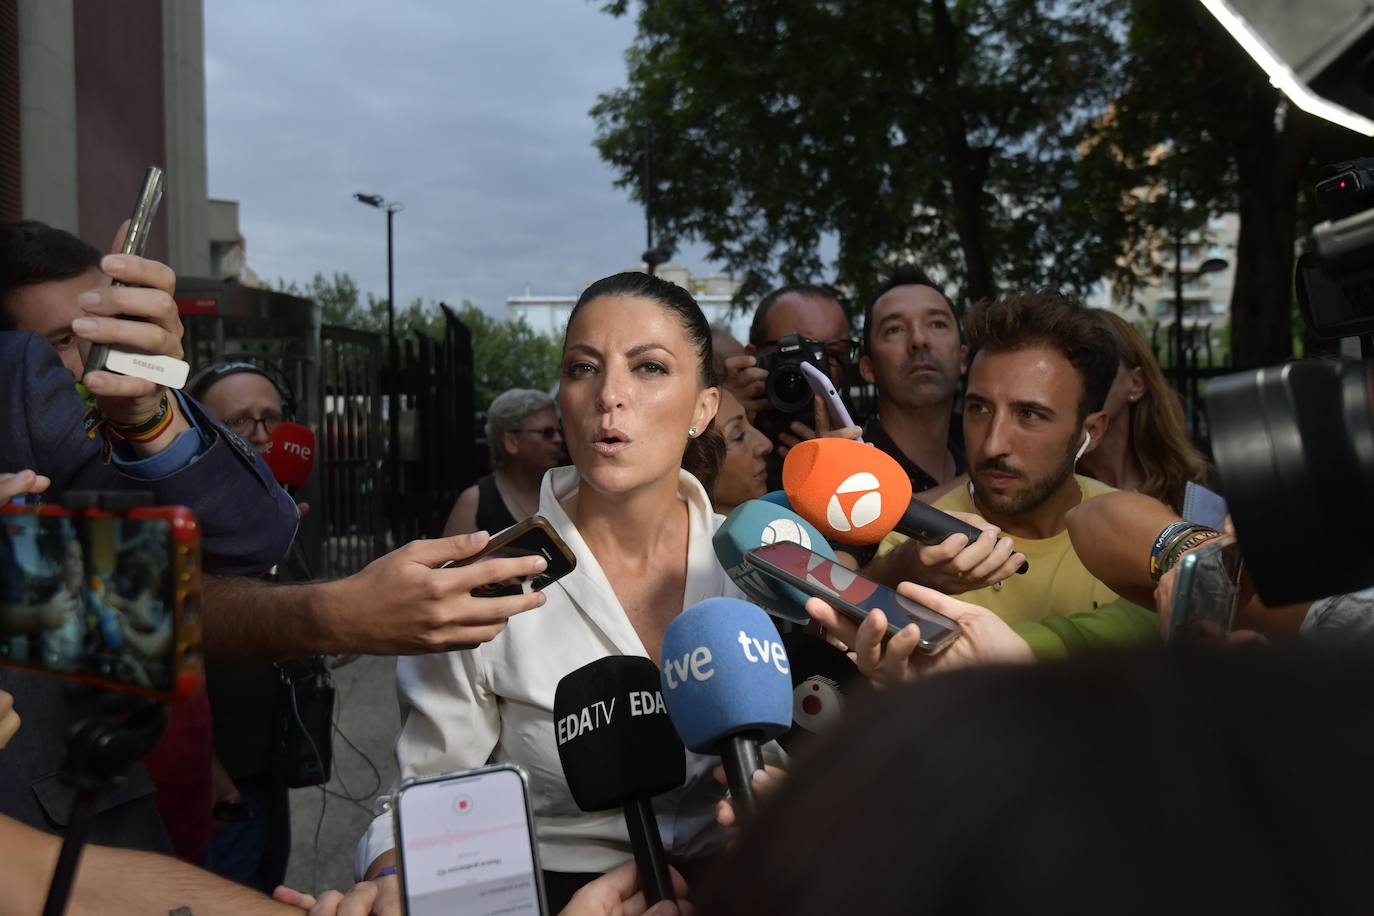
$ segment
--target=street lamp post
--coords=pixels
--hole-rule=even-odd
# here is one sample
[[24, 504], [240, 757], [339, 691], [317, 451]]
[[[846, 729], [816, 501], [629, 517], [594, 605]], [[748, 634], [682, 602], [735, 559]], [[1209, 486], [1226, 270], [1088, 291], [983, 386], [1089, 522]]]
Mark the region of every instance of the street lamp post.
[[[1175, 236], [1174, 292], [1175, 296], [1175, 313], [1173, 351], [1172, 357], [1176, 388], [1182, 394], [1185, 390], [1186, 379], [1184, 364], [1184, 300], [1183, 296], [1184, 274], [1182, 263], [1183, 240], [1181, 236]], [[1208, 258], [1191, 274], [1190, 279], [1196, 279], [1205, 274], [1224, 270], [1229, 266], [1227, 261], [1219, 258]]]
[[[389, 420], [388, 429], [390, 480], [390, 491], [394, 498], [399, 492], [400, 457], [399, 438], [399, 350], [395, 330], [394, 285], [394, 243], [393, 224], [394, 214], [404, 209], [404, 203], [384, 200], [380, 195], [355, 193], [354, 198], [365, 205], [384, 210], [387, 218], [387, 270], [388, 358], [392, 375], [388, 401]], [[393, 498], [391, 505], [397, 505]]]

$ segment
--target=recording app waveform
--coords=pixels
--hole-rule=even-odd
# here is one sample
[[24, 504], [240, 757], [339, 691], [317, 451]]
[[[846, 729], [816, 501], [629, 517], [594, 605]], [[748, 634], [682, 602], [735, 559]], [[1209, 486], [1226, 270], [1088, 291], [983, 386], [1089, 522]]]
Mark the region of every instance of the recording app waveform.
[[419, 851], [428, 850], [441, 846], [450, 847], [462, 845], [474, 839], [479, 839], [506, 832], [517, 831], [523, 834], [527, 828], [524, 820], [510, 823], [466, 830], [448, 830], [429, 836], [415, 837], [407, 844], [410, 848]]

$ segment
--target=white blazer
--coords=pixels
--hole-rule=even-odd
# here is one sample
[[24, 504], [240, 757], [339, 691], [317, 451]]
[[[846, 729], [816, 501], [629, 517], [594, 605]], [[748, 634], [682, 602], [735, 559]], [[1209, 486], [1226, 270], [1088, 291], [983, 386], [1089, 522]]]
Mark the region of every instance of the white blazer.
[[[599, 564], [560, 505], [580, 484], [575, 467], [550, 470], [542, 482], [539, 509], [577, 557], [576, 570], [547, 588], [545, 606], [514, 616], [500, 636], [472, 650], [397, 659], [397, 682], [403, 723], [395, 746], [401, 779], [457, 771], [499, 761], [519, 764], [529, 774], [542, 868], [562, 872], [605, 872], [632, 855], [621, 810], [587, 814], [576, 806], [565, 780], [556, 745], [553, 714], [555, 687], [566, 674], [606, 655], [648, 656]], [[714, 824], [714, 807], [725, 791], [709, 774], [718, 759], [687, 752], [687, 781], [683, 787], [653, 800], [663, 844], [671, 859], [695, 859], [722, 848], [726, 834]], [[678, 492], [689, 508], [689, 549], [683, 608], [716, 596], [743, 597], [716, 559], [711, 539], [723, 518], [714, 513], [704, 489], [691, 474], [681, 471]], [[384, 796], [382, 811], [357, 845], [355, 866], [360, 877], [375, 857], [395, 846], [392, 818]]]

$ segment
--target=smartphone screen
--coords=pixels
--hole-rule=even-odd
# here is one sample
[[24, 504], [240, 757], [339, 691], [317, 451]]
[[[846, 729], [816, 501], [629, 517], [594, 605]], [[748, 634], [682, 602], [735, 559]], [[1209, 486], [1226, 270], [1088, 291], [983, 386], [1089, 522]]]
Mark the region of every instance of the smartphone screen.
[[543, 572], [527, 578], [488, 583], [473, 589], [471, 594], [478, 597], [493, 597], [524, 594], [540, 590], [571, 572], [576, 566], [576, 559], [545, 518], [535, 515], [491, 536], [486, 548], [475, 557], [464, 561], [447, 563], [443, 566], [465, 565], [486, 559], [543, 556], [548, 566]]
[[500, 914], [543, 914], [545, 910], [526, 785], [522, 773], [516, 767], [499, 766], [403, 785], [395, 800], [395, 819], [406, 911], [409, 916], [496, 916]]
[[1178, 562], [1178, 572], [1175, 583], [1168, 637], [1168, 644], [1217, 645], [1230, 632], [1238, 599], [1242, 560], [1239, 544], [1231, 536], [1223, 536], [1185, 554]]
[[887, 618], [889, 636], [894, 635], [910, 623], [916, 623], [921, 632], [920, 651], [926, 654], [935, 654], [948, 647], [962, 631], [955, 621], [843, 566], [793, 543], [780, 542], [746, 551], [745, 560], [749, 565], [828, 602], [852, 619], [863, 620], [873, 608], [881, 609]]
[[176, 590], [170, 520], [117, 517], [88, 517], [34, 512], [0, 515], [0, 661], [159, 694], [173, 693], [177, 671]]

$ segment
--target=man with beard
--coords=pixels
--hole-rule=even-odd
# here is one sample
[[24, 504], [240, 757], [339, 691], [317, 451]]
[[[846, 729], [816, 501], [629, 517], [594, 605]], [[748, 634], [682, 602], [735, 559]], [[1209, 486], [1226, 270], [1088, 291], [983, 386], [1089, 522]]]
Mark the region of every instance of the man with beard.
[[961, 345], [958, 322], [951, 304], [925, 272], [911, 265], [894, 269], [866, 310], [863, 328], [864, 353], [858, 368], [865, 381], [877, 387], [878, 412], [863, 429], [863, 438], [895, 459], [909, 476], [914, 492], [927, 491], [966, 471], [961, 431], [952, 411], [967, 348]]
[[[942, 510], [976, 515], [985, 535], [969, 546], [963, 535], [954, 535], [939, 545], [923, 546], [894, 533], [883, 542], [868, 574], [891, 585], [909, 578], [986, 607], [1016, 627], [1042, 655], [1037, 636], [1057, 635], [1056, 655], [1085, 639], [1098, 645], [1150, 641], [1148, 612], [1125, 602], [1088, 572], [1073, 550], [1067, 530], [1066, 514], [1080, 503], [1113, 489], [1074, 472], [1075, 461], [1102, 439], [1107, 421], [1103, 406], [1119, 361], [1114, 343], [1078, 303], [1050, 290], [976, 304], [964, 323], [970, 356], [963, 422], [970, 480], [960, 479], [933, 503]], [[1014, 574], [1022, 558], [1030, 563], [1026, 575]]]

